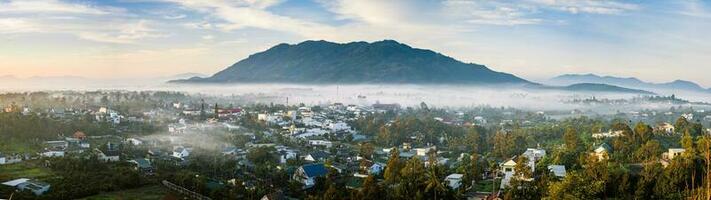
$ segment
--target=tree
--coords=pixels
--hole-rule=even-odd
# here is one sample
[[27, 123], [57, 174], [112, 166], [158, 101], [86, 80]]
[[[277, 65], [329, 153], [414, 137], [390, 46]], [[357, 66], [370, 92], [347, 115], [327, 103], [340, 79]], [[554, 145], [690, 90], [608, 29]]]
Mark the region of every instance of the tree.
[[370, 160], [372, 159], [373, 151], [374, 153], [374, 148], [372, 144], [365, 142], [367, 143], [361, 143], [360, 146], [360, 155], [366, 159]]
[[565, 145], [566, 143], [566, 149], [571, 152], [573, 152], [577, 151], [580, 141], [578, 137], [577, 133], [575, 129], [571, 127], [568, 127], [564, 135]]
[[390, 157], [386, 166], [386, 168], [384, 174], [385, 182], [389, 184], [393, 184], [398, 182], [400, 177], [401, 166], [401, 162], [398, 157], [400, 157], [398, 148], [392, 148], [391, 152], [390, 153]]
[[504, 199], [540, 199], [540, 192], [536, 184], [532, 181], [533, 176], [531, 168], [529, 165], [529, 161], [527, 157], [523, 156], [519, 156], [517, 160], [516, 165], [514, 169], [514, 174], [510, 181], [510, 184], [505, 194]]
[[600, 195], [604, 190], [604, 181], [595, 180], [579, 172], [571, 172], [561, 181], [552, 183], [549, 188], [549, 195], [551, 199], [557, 200], [559, 199], [564, 200], [587, 199], [600, 199]]
[[634, 131], [636, 135], [640, 138], [641, 142], [644, 143], [651, 139], [653, 133], [653, 129], [648, 125], [647, 125], [643, 122], [638, 122], [635, 127]]
[[515, 174], [514, 175], [515, 177], [523, 179], [532, 178], [533, 176], [531, 167], [529, 165], [529, 159], [525, 156], [519, 156], [516, 162], [514, 169]]
[[483, 168], [480, 163], [479, 155], [475, 153], [474, 153], [469, 157], [471, 157], [469, 165], [467, 172], [469, 172], [470, 173], [465, 173], [472, 183], [475, 181], [479, 180], [483, 171]]
[[378, 199], [382, 197], [382, 190], [379, 186], [374, 176], [370, 175], [369, 175], [364, 181], [360, 195], [361, 199]]
[[660, 143], [656, 140], [649, 140], [643, 145], [639, 148], [637, 150], [635, 153], [635, 157], [636, 157], [638, 161], [654, 161], [658, 159], [660, 154], [663, 152]]
[[411, 195], [421, 191], [422, 188], [425, 188], [424, 181], [426, 177], [422, 175], [426, 174], [425, 168], [421, 160], [416, 157], [413, 157], [405, 163], [400, 172], [400, 180], [401, 180], [396, 188], [395, 194], [398, 199], [410, 199]]
[[657, 183], [657, 178], [662, 172], [662, 165], [656, 162], [646, 163], [641, 173], [638, 181], [636, 186], [635, 197], [641, 199], [654, 199], [658, 198], [654, 195], [654, 188]]
[[433, 191], [434, 193], [434, 199], [436, 200], [437, 198], [438, 191], [446, 191], [446, 189], [440, 180], [440, 177], [438, 176], [437, 169], [438, 167], [436, 165], [428, 167], [431, 170], [428, 170], [427, 174], [426, 191]]
[[391, 145], [394, 143], [392, 139], [392, 134], [390, 130], [387, 126], [382, 126], [379, 130], [377, 135], [378, 141], [381, 141], [381, 143], [387, 145]]
[[338, 196], [340, 196], [335, 184], [330, 184], [330, 185], [326, 191], [323, 194], [322, 200], [336, 200], [343, 199]]
[[680, 133], [685, 133], [687, 128], [689, 125], [689, 123], [685, 117], [680, 117], [676, 120], [675, 125], [675, 130]]
[[695, 150], [693, 138], [688, 132], [686, 133], [685, 133], [680, 142], [685, 151], [685, 152], [682, 154], [687, 156], [685, 157], [693, 157], [691, 156], [695, 155]]

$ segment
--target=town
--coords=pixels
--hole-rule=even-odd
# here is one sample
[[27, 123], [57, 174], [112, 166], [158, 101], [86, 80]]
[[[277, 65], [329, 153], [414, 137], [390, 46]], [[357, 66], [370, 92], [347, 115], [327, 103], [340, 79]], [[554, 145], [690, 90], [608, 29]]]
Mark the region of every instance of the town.
[[708, 191], [711, 135], [711, 110], [696, 109], [687, 101], [671, 102], [667, 108], [619, 112], [612, 114], [587, 114], [578, 110], [531, 111], [507, 107], [482, 106], [455, 108], [429, 106], [425, 103], [407, 106], [388, 101], [357, 105], [332, 102], [314, 105], [284, 101], [261, 102], [245, 96], [224, 96], [155, 91], [56, 91], [0, 94], [0, 103], [5, 106], [0, 116], [0, 198], [13, 199], [394, 199], [590, 199], [607, 198], [678, 199], [703, 195]]

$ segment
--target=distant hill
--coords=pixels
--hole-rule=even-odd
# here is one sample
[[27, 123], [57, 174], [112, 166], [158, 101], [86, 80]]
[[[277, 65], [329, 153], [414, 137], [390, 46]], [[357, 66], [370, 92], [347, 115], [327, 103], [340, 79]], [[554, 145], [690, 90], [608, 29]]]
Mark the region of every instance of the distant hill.
[[681, 80], [665, 83], [654, 83], [642, 81], [634, 77], [625, 78], [610, 76], [600, 76], [593, 74], [567, 74], [552, 78], [546, 83], [557, 85], [566, 85], [582, 83], [595, 83], [613, 85], [622, 87], [649, 90], [681, 90], [699, 92], [710, 92], [706, 89], [693, 82]]
[[285, 44], [279, 44], [265, 51], [254, 54], [207, 78], [196, 77], [171, 81], [181, 83], [287, 83], [330, 84], [334, 83], [349, 84], [374, 83], [411, 84], [530, 84], [531, 82], [507, 73], [493, 71], [483, 65], [461, 62], [452, 58], [430, 50], [414, 48], [392, 40], [385, 40], [371, 43], [363, 42], [354, 42], [342, 44], [325, 41], [306, 41], [295, 45]]
[[564, 90], [573, 91], [577, 91], [600, 92], [608, 92], [625, 93], [644, 94], [648, 94], [652, 95], [656, 93], [643, 90], [625, 88], [612, 85], [592, 83], [578, 83], [580, 84], [575, 84], [563, 87], [561, 88]]

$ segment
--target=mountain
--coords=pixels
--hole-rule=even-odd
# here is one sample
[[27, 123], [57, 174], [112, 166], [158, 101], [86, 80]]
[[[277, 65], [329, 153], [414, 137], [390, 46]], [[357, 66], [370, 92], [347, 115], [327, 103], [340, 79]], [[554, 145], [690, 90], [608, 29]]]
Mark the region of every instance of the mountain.
[[625, 78], [610, 76], [600, 76], [593, 74], [568, 74], [564, 75], [558, 76], [547, 81], [547, 83], [557, 85], [566, 85], [582, 83], [592, 83], [605, 84], [637, 89], [650, 90], [669, 90], [676, 91], [681, 90], [699, 92], [708, 92], [709, 90], [705, 89], [693, 82], [681, 80], [665, 83], [654, 83], [642, 81], [636, 78], [631, 77], [629, 78]]
[[575, 84], [563, 87], [562, 90], [575, 91], [600, 92], [608, 92], [623, 93], [644, 94], [648, 94], [652, 95], [656, 93], [643, 90], [641, 90], [625, 88], [617, 86], [605, 84], [589, 83], [578, 83], [580, 84]]
[[178, 74], [170, 76], [167, 78], [178, 79], [184, 79], [196, 77], [204, 78], [209, 76], [204, 74], [198, 73], [180, 73], [182, 74]]
[[254, 54], [207, 78], [196, 77], [171, 81], [181, 83], [289, 83], [326, 84], [334, 83], [357, 84], [363, 83], [424, 84], [530, 84], [531, 82], [507, 73], [493, 71], [483, 65], [461, 62], [452, 58], [430, 50], [414, 48], [392, 40], [385, 40], [371, 43], [363, 42], [354, 42], [342, 44], [325, 41], [306, 41], [295, 45], [285, 44], [279, 44], [265, 51]]

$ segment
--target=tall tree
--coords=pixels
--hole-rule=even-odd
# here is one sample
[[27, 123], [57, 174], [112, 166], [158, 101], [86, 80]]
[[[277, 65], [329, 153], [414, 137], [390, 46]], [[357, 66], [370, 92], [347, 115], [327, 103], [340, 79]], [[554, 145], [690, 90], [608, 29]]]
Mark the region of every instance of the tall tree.
[[564, 135], [564, 140], [566, 145], [566, 149], [570, 152], [575, 152], [578, 148], [580, 142], [578, 136], [578, 135], [575, 129], [571, 127], [568, 127]]
[[400, 155], [398, 148], [393, 148], [390, 153], [390, 155], [384, 174], [384, 176], [386, 183], [390, 184], [394, 184], [398, 182], [400, 177], [401, 166], [402, 164], [400, 160]]
[[652, 137], [653, 129], [648, 125], [643, 122], [638, 122], [635, 127], [634, 131], [637, 136], [638, 136], [642, 143], [646, 143]]

